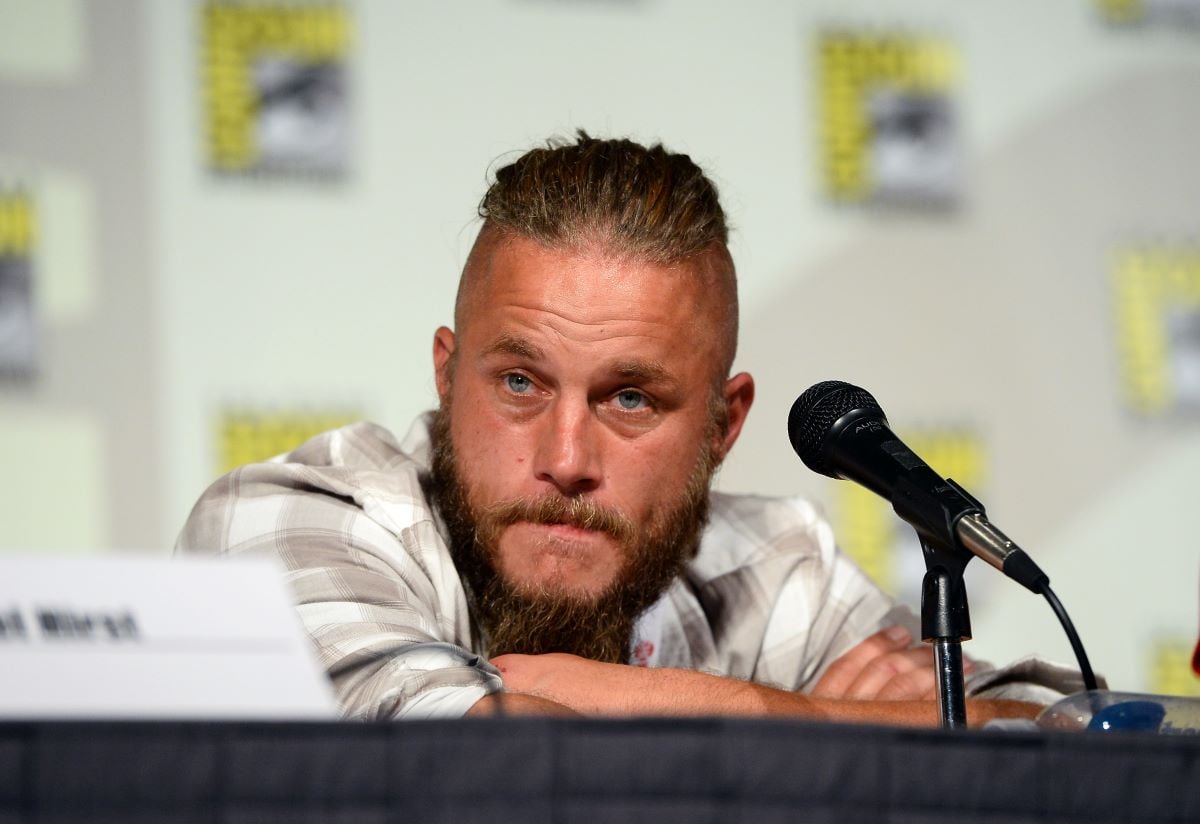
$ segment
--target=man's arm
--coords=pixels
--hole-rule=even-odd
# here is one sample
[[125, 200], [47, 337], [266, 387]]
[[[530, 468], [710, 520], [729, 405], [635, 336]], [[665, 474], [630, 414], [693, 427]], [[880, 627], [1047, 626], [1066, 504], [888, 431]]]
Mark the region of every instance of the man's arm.
[[484, 696], [467, 711], [465, 717], [495, 717], [518, 716], [578, 716], [580, 713], [561, 704], [543, 697], [522, 693], [501, 691]]
[[466, 605], [454, 571], [433, 523], [421, 516], [415, 478], [400, 470], [357, 473], [332, 464], [331, 451], [384, 451], [372, 427], [356, 426], [322, 436], [302, 447], [295, 462], [250, 465], [220, 479], [209, 488], [196, 505], [178, 541], [177, 552], [269, 557], [282, 564], [299, 616], [331, 681], [343, 715], [351, 718], [380, 719], [462, 716], [481, 698], [504, 688], [496, 671], [471, 650]]
[[[932, 703], [936, 688], [931, 648], [911, 646], [912, 638], [906, 629], [894, 625], [871, 636], [832, 663], [809, 696], [746, 682], [679, 669], [646, 669], [608, 665], [590, 666], [595, 663], [565, 655], [497, 657], [496, 662], [507, 684], [514, 689], [532, 689], [534, 693], [502, 692], [483, 697], [467, 716], [539, 715], [577, 715], [585, 711], [603, 715], [684, 714], [784, 715], [895, 724], [932, 724], [938, 721]], [[971, 702], [972, 712], [981, 724], [994, 717], [1029, 717], [1031, 709], [1021, 702]], [[573, 701], [579, 705], [573, 710], [564, 705]]]
[[[506, 655], [492, 659], [509, 689], [555, 702], [587, 715], [623, 716], [636, 715], [688, 716], [705, 715], [784, 716], [853, 722], [917, 726], [937, 726], [939, 718], [935, 702], [927, 700], [867, 700], [813, 696], [689, 670], [644, 668], [596, 662], [562, 653], [536, 656]], [[967, 702], [969, 724], [977, 727], [995, 718], [1033, 718], [1041, 708], [1037, 705], [1016, 701], [974, 699]]]

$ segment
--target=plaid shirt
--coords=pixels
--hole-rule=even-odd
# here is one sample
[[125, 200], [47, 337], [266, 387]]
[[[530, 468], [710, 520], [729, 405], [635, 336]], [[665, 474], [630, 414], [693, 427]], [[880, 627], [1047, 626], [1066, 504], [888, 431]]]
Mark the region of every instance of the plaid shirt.
[[[282, 562], [302, 621], [333, 684], [344, 715], [351, 718], [390, 719], [463, 715], [481, 696], [504, 688], [498, 671], [487, 662], [437, 513], [423, 495], [418, 477], [429, 465], [428, 417], [422, 417], [401, 444], [383, 427], [361, 422], [317, 436], [287, 455], [237, 469], [214, 483], [197, 502], [178, 541], [177, 552], [265, 556]], [[912, 613], [893, 604], [836, 546], [829, 525], [806, 499], [713, 494], [710, 519], [697, 556], [637, 623], [630, 662], [646, 666], [681, 667], [799, 690], [812, 686], [833, 660], [882, 626], [901, 622], [918, 634]], [[1011, 681], [1061, 681], [1065, 672], [1032, 661], [999, 673], [983, 668], [971, 678], [972, 693], [990, 686], [989, 694], [1052, 701], [1059, 693], [1004, 689]]]

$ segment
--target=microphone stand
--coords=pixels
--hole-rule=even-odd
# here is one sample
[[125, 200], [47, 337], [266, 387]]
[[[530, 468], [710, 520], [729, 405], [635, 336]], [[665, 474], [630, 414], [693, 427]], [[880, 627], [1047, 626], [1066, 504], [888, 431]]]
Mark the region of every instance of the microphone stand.
[[963, 665], [961, 642], [972, 638], [963, 569], [973, 555], [957, 549], [948, 550], [938, 546], [924, 535], [919, 535], [927, 570], [923, 580], [921, 604], [921, 628], [923, 641], [934, 645], [939, 715], [942, 729], [963, 729], [967, 727]]
[[967, 598], [963, 575], [966, 564], [975, 556], [959, 542], [954, 526], [957, 519], [967, 512], [983, 513], [983, 506], [951, 479], [935, 484], [914, 482], [910, 472], [895, 485], [892, 498], [895, 513], [917, 530], [927, 570], [922, 586], [921, 627], [923, 641], [934, 645], [939, 711], [942, 729], [961, 729], [967, 727], [961, 642], [972, 638]]

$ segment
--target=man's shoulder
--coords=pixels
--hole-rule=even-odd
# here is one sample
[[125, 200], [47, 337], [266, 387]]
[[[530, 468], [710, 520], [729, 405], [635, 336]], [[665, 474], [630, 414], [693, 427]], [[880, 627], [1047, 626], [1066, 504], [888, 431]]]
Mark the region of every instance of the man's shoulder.
[[180, 545], [228, 546], [288, 527], [343, 529], [363, 515], [395, 535], [415, 523], [430, 520], [431, 514], [421, 486], [421, 476], [427, 468], [427, 452], [420, 438], [422, 419], [402, 442], [378, 423], [358, 422], [314, 436], [291, 451], [260, 462], [239, 467], [213, 482], [196, 502], [180, 537]]
[[420, 469], [428, 468], [428, 437], [424, 417], [418, 419], [402, 442], [387, 428], [369, 421], [360, 421], [315, 435], [289, 452], [271, 458], [264, 463], [338, 468], [367, 471], [378, 470], [387, 471], [399, 465], [411, 464]]
[[215, 482], [210, 490], [233, 485], [247, 494], [278, 488], [317, 492], [327, 492], [358, 500], [363, 494], [420, 497], [419, 476], [428, 469], [427, 456], [418, 443], [414, 449], [411, 436], [400, 442], [390, 430], [372, 422], [360, 421], [313, 436], [292, 450], [261, 462], [244, 465]]
[[693, 570], [705, 578], [712, 578], [758, 564], [816, 562], [836, 551], [833, 532], [820, 507], [812, 500], [802, 496], [784, 496], [780, 497], [713, 492], [710, 496], [710, 519], [703, 535], [700, 551], [692, 564]]

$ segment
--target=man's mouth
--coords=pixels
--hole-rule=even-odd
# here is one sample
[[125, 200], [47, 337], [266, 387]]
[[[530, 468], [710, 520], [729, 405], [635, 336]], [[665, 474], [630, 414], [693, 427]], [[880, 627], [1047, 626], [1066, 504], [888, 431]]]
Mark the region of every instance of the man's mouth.
[[540, 524], [545, 528], [553, 535], [560, 535], [564, 537], [597, 537], [606, 534], [597, 530], [588, 529], [569, 523], [560, 522], [554, 523]]
[[593, 540], [607, 535], [601, 530], [590, 529], [565, 521], [523, 521], [518, 523], [531, 527], [535, 530], [556, 538], [567, 540]]
[[551, 498], [533, 501], [516, 500], [494, 505], [487, 514], [490, 528], [499, 529], [523, 524], [535, 528], [541, 534], [581, 540], [594, 540], [601, 535], [620, 543], [628, 542], [636, 535], [636, 530], [632, 522], [617, 510], [604, 507], [591, 501], [577, 499], [571, 500]]
[[603, 531], [579, 527], [569, 523], [522, 520], [511, 525], [502, 544], [498, 544], [498, 564], [511, 583], [560, 589], [579, 590], [594, 594], [608, 585], [623, 553], [619, 544]]

